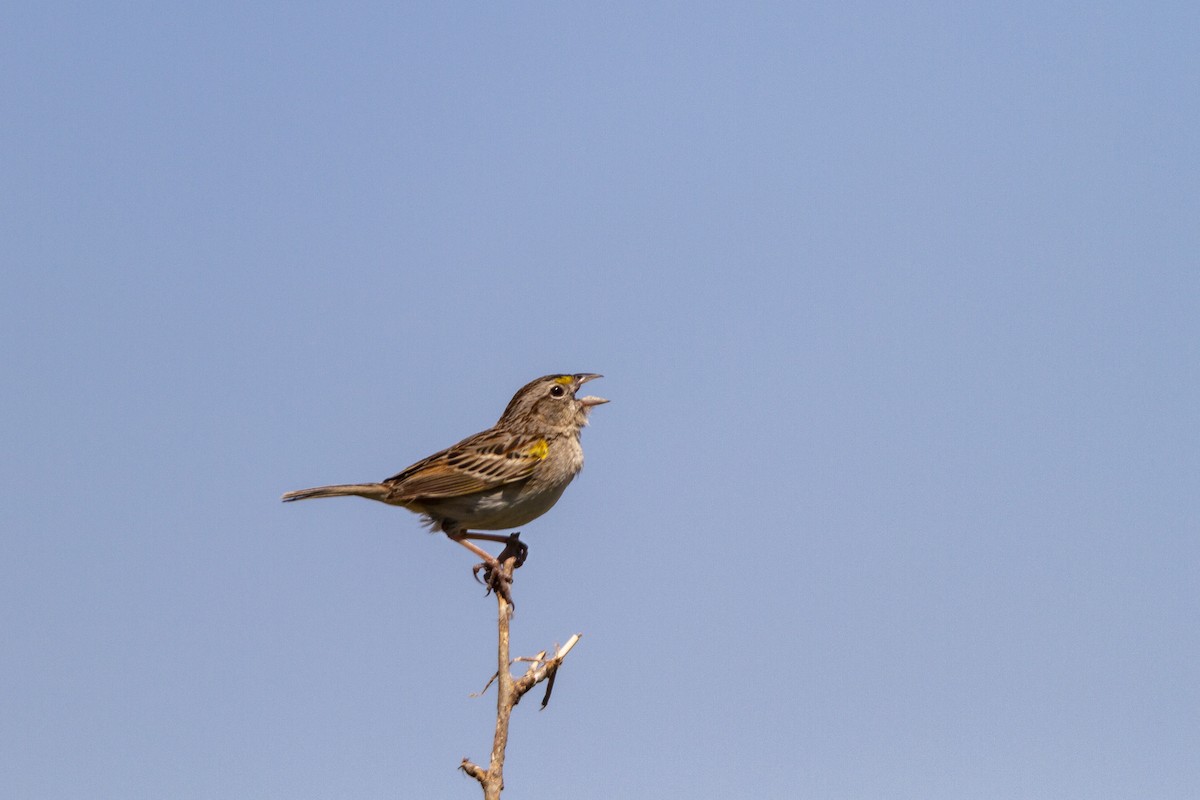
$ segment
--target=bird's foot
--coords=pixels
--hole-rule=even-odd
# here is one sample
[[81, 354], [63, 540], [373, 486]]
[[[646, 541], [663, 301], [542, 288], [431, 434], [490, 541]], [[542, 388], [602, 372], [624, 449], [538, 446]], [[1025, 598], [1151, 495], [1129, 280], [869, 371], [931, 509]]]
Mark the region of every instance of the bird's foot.
[[497, 559], [501, 564], [509, 558], [514, 558], [514, 569], [521, 567], [525, 563], [529, 549], [528, 545], [523, 542], [519, 539], [519, 532], [514, 532], [507, 537], [504, 550], [500, 554]]
[[[486, 595], [494, 592], [510, 606], [515, 607], [511, 594], [511, 588], [512, 580], [511, 575], [506, 575], [501, 562], [497, 560], [480, 562], [472, 568], [473, 576], [476, 581], [484, 585], [487, 589]], [[479, 578], [482, 572], [482, 580]]]
[[[486, 586], [489, 594], [494, 592], [510, 605], [515, 607], [511, 597], [512, 573], [506, 571], [503, 565], [511, 559], [513, 570], [522, 566], [528, 555], [528, 545], [519, 540], [519, 533], [513, 533], [506, 538], [504, 548], [497, 558], [482, 562], [473, 566], [473, 575], [477, 581]], [[482, 572], [482, 580], [479, 579]]]

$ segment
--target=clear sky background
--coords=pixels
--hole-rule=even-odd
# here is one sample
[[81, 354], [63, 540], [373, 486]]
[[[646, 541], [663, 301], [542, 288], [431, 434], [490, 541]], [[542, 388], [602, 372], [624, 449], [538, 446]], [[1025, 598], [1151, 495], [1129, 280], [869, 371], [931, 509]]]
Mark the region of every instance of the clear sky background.
[[352, 499], [280, 505], [281, 492], [323, 483], [376, 480], [493, 423], [517, 387], [545, 372], [604, 372], [588, 389], [610, 398], [583, 435], [589, 465], [553, 511], [523, 530], [533, 551], [517, 578], [514, 652], [531, 654], [583, 632], [544, 713], [531, 698], [514, 715], [505, 798], [1194, 798], [1200, 795], [1200, 17], [1195, 3], [646, 4], [47, 3], [9, 7], [0, 24], [0, 169], [3, 545], [0, 561], [0, 793], [11, 798], [476, 798], [479, 788], [455, 769], [464, 755], [483, 762], [490, 745], [495, 696], [472, 700], [494, 669], [494, 604], [470, 578], [471, 557], [402, 510]]

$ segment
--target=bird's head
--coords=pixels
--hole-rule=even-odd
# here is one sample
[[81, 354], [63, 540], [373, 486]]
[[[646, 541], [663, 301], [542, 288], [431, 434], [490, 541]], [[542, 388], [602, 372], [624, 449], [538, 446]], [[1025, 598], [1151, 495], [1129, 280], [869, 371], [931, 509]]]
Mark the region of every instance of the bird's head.
[[502, 415], [498, 424], [518, 428], [528, 425], [558, 429], [578, 429], [587, 424], [588, 413], [592, 407], [608, 402], [605, 398], [593, 396], [576, 397], [578, 391], [585, 383], [603, 376], [590, 373], [548, 375], [529, 382], [515, 394]]

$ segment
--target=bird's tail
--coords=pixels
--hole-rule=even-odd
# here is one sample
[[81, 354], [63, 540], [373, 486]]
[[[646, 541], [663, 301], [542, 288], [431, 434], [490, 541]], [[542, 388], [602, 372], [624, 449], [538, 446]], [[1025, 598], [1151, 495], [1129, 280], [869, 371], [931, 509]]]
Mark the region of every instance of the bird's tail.
[[331, 485], [288, 492], [281, 497], [284, 502], [288, 502], [305, 499], [344, 496], [357, 496], [382, 501], [389, 490], [388, 486], [378, 483], [370, 483], [367, 484]]

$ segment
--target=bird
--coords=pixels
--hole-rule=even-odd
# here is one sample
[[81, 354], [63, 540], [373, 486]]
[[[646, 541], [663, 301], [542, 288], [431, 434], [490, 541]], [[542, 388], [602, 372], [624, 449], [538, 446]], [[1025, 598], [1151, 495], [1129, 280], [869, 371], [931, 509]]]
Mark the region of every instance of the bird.
[[[513, 554], [519, 567], [529, 550], [516, 534], [505, 536], [483, 531], [513, 530], [535, 520], [553, 507], [584, 464], [580, 435], [593, 407], [609, 402], [602, 397], [576, 395], [583, 385], [602, 376], [594, 373], [550, 374], [529, 382], [516, 392], [495, 425], [419, 461], [382, 482], [323, 486], [287, 492], [281, 497], [284, 502], [327, 497], [356, 496], [398, 506], [421, 515], [424, 523], [484, 559], [474, 569], [476, 577], [482, 568], [488, 588], [507, 597], [509, 592], [501, 576], [500, 561]], [[473, 542], [478, 541], [502, 542], [507, 546], [499, 559]]]

